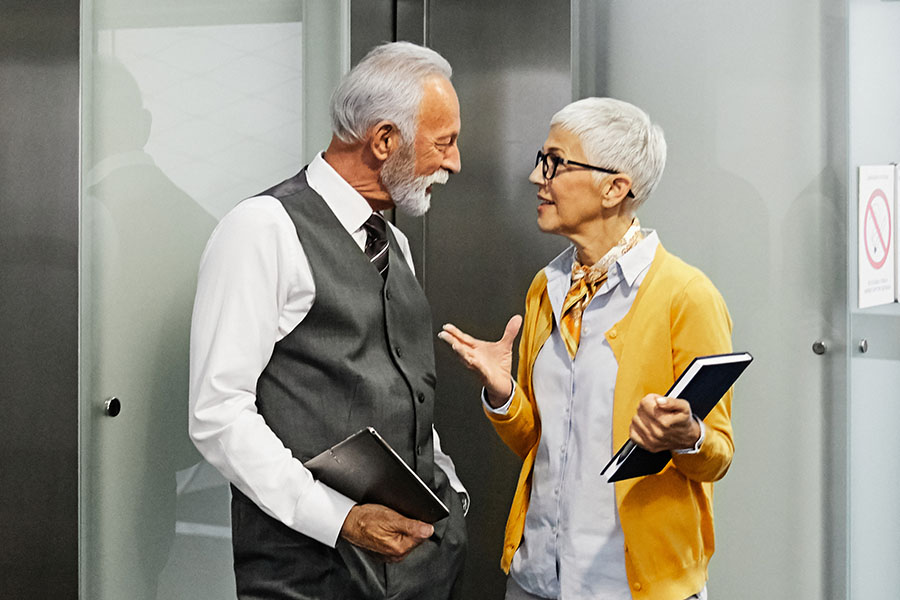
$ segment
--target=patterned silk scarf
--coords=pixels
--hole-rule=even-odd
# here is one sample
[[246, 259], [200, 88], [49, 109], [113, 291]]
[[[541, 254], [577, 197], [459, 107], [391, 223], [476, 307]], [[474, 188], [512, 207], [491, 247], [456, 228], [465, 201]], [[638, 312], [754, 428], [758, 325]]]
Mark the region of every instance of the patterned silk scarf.
[[576, 258], [573, 265], [571, 278], [572, 284], [563, 304], [560, 323], [560, 331], [570, 358], [574, 360], [579, 345], [583, 312], [593, 296], [607, 279], [609, 268], [643, 238], [638, 218], [634, 218], [633, 222], [620, 241], [592, 266], [582, 266]]

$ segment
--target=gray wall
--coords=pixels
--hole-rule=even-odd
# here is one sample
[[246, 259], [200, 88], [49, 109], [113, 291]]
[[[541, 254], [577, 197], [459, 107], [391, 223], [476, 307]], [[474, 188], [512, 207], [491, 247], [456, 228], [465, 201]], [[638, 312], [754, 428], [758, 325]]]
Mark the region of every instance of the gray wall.
[[79, 2], [57, 0], [38, 3], [5, 1], [0, 7], [0, 225], [0, 449], [0, 598], [75, 598], [77, 594], [77, 435], [78, 95]]

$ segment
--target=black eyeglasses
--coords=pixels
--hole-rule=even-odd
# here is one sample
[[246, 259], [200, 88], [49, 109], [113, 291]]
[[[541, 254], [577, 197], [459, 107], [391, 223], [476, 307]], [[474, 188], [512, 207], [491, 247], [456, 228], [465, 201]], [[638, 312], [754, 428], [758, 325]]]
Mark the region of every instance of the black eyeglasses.
[[[614, 175], [620, 172], [566, 159], [554, 154], [544, 153], [539, 149], [536, 157], [535, 168], [540, 163], [542, 167], [542, 172], [544, 179], [549, 181], [554, 178], [557, 173], [558, 166], [561, 164], [568, 166], [578, 166]], [[627, 195], [633, 198], [634, 196], [630, 189]]]

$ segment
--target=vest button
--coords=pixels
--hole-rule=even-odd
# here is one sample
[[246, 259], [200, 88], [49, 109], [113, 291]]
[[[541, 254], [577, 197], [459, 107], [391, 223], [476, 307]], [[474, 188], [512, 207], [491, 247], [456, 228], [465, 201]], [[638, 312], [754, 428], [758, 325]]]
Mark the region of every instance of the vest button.
[[389, 289], [385, 289], [385, 296], [386, 300], [390, 300], [391, 298], [391, 294]]
[[426, 398], [424, 393], [423, 392], [419, 392], [417, 395], [417, 398], [420, 403], [424, 403]]
[[416, 454], [421, 456], [423, 452], [423, 448], [421, 444], [416, 446]]
[[402, 357], [402, 352], [400, 347], [398, 346], [396, 346], [394, 350], [397, 357]]

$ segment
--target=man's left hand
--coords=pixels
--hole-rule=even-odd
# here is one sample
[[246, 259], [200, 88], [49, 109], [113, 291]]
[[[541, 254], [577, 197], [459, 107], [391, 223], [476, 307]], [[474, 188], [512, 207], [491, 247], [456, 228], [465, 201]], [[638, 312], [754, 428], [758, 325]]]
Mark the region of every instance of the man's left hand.
[[649, 394], [641, 400], [630, 428], [630, 438], [640, 446], [651, 452], [658, 452], [666, 450], [678, 450], [690, 448], [697, 442], [701, 433], [699, 425], [693, 417], [689, 403], [681, 399], [664, 397], [657, 394]]

